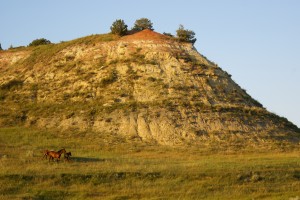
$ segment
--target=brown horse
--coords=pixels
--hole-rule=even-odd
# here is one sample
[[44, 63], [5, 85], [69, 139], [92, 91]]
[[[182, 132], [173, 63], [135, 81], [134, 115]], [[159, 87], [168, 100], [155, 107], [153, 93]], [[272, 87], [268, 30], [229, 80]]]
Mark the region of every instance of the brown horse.
[[56, 152], [54, 151], [49, 151], [47, 152], [47, 156], [49, 156], [49, 163], [51, 159], [52, 160], [54, 161], [54, 157], [58, 162], [60, 160], [61, 154], [66, 153], [66, 150], [64, 149], [62, 149]]
[[47, 158], [49, 150], [44, 150], [42, 151], [43, 157], [44, 158], [48, 159]]
[[47, 159], [48, 155], [49, 152], [54, 150], [44, 150], [42, 151], [43, 157], [43, 158]]

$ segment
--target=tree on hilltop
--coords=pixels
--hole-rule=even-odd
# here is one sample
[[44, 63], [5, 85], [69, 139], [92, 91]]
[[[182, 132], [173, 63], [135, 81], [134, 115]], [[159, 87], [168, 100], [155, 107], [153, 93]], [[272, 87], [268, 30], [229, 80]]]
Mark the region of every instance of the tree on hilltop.
[[111, 29], [111, 33], [114, 34], [121, 36], [126, 35], [127, 31], [127, 27], [129, 27], [125, 24], [124, 20], [119, 19], [115, 21], [110, 28]]
[[176, 30], [177, 35], [177, 39], [178, 37], [179, 41], [184, 42], [189, 42], [193, 44], [196, 42], [195, 34], [194, 31], [186, 29], [185, 30], [183, 25], [179, 25], [179, 27], [177, 31]]
[[36, 39], [31, 42], [28, 46], [36, 46], [50, 44], [52, 43], [48, 40], [44, 38], [39, 38], [41, 39]]
[[163, 32], [163, 36], [164, 35], [171, 37], [173, 37], [175, 36], [170, 33]]
[[136, 20], [134, 25], [133, 30], [138, 31], [140, 31], [146, 29], [155, 30], [153, 29], [153, 25], [152, 23], [149, 19], [145, 18], [141, 18], [141, 19]]
[[1, 44], [0, 42], [0, 50], [3, 50]]

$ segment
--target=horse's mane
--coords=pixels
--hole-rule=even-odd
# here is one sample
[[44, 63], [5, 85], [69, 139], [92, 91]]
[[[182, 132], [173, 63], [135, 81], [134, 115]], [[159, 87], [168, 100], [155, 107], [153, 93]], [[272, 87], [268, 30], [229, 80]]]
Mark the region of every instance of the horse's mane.
[[60, 150], [56, 153], [61, 153], [63, 151], [67, 152], [65, 150], [65, 148], [64, 148]]

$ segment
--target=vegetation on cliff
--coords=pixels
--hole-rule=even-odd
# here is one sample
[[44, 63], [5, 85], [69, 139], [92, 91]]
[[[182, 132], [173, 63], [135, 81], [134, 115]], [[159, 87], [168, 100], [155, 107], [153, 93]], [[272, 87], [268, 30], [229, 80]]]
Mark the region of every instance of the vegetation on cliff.
[[50, 44], [52, 43], [48, 40], [44, 38], [39, 38], [41, 39], [36, 39], [31, 42], [28, 46], [34, 46], [45, 45]]

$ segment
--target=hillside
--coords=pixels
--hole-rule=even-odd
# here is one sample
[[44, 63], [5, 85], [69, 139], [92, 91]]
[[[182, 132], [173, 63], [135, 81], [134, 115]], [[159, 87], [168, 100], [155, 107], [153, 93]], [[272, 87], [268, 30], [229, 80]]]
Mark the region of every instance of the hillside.
[[241, 143], [250, 145], [263, 144], [273, 141], [288, 141], [299, 142], [300, 136], [298, 128], [286, 119], [269, 112], [258, 102], [250, 96], [237, 84], [232, 80], [229, 74], [197, 52], [195, 48], [189, 43], [180, 43], [169, 37], [149, 30], [145, 30], [140, 32], [120, 38], [109, 34], [94, 35], [62, 43], [0, 51], [0, 126], [14, 126], [18, 125], [43, 128], [63, 131], [67, 130], [90, 131], [96, 134], [107, 134], [132, 140], [170, 145], [183, 144], [210, 144], [216, 142], [220, 144], [236, 144]]

